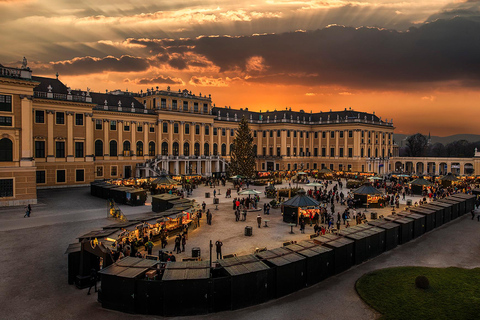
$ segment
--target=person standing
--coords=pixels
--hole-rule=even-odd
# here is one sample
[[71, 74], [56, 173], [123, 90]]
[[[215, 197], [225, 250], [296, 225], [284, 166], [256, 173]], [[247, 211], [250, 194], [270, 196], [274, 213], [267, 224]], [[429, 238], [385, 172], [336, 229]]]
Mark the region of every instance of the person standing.
[[262, 219], [259, 213], [257, 216], [257, 220], [258, 228], [261, 228], [261, 225]]
[[246, 221], [247, 211], [247, 210], [245, 207], [243, 210], [243, 220], [241, 221]]
[[472, 220], [474, 220], [475, 214], [474, 210], [473, 209], [471, 210]]
[[181, 240], [180, 235], [177, 235], [176, 239], [175, 237], [175, 241], [174, 252], [175, 250], [178, 255], [181, 252], [180, 245]]
[[148, 255], [152, 255], [152, 250], [154, 246], [153, 242], [149, 240], [145, 245], [147, 249]]
[[182, 252], [185, 252], [186, 240], [186, 234], [184, 233], [181, 239], [182, 248]]
[[223, 242], [219, 240], [217, 241], [216, 241], [215, 245], [216, 247], [217, 259], [222, 259], [222, 250]]

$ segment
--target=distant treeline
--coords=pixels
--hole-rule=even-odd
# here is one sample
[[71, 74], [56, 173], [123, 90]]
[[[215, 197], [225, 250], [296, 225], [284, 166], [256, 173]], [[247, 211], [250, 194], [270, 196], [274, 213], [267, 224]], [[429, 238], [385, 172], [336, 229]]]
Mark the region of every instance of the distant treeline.
[[480, 141], [474, 142], [470, 142], [466, 140], [460, 140], [449, 143], [445, 145], [439, 142], [432, 144], [428, 144], [428, 139], [424, 134], [417, 133], [417, 134], [410, 136], [406, 139], [406, 146], [399, 148], [399, 156], [404, 157], [473, 157], [477, 147], [480, 151]]

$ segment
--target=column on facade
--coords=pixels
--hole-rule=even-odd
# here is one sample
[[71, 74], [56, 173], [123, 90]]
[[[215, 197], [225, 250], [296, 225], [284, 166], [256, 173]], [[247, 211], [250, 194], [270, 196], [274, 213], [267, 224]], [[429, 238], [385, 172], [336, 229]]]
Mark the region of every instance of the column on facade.
[[184, 138], [185, 122], [183, 121], [181, 121], [179, 127], [179, 135], [180, 139], [179, 144], [179, 154], [184, 155]]
[[163, 129], [162, 120], [158, 119], [157, 122], [156, 140], [156, 144], [157, 152], [156, 151], [157, 156], [160, 156], [161, 154], [162, 134]]
[[[203, 156], [205, 152], [204, 146], [205, 142], [205, 124], [203, 123], [202, 123], [198, 125], [200, 125], [200, 155]], [[202, 110], [203, 112], [203, 107]]]
[[338, 157], [339, 155], [339, 141], [340, 137], [339, 139], [340, 133], [339, 135], [340, 130], [335, 130], [335, 156]]
[[[104, 134], [104, 157], [107, 156], [108, 158], [110, 149], [109, 148], [110, 143], [109, 142], [109, 121], [106, 119], [102, 119], [103, 123], [102, 126]], [[118, 150], [121, 150], [121, 142], [118, 142]]]
[[33, 161], [33, 118], [32, 101], [31, 96], [22, 96], [21, 99], [22, 122], [21, 139], [21, 147], [22, 145], [21, 154], [21, 166], [33, 166], [32, 159]]
[[307, 147], [306, 139], [307, 141], [306, 137], [307, 131], [303, 130], [302, 133], [303, 131], [303, 136], [302, 141], [303, 139], [302, 143], [303, 149], [304, 154], [306, 155], [306, 145]]
[[274, 145], [273, 149], [273, 153], [276, 157], [277, 155], [277, 130], [279, 129], [275, 130], [274, 129], [273, 138], [273, 145]]
[[230, 148], [230, 135], [231, 129], [227, 128], [229, 129], [226, 129], [226, 145], [227, 151], [226, 155], [229, 156], [231, 151]]
[[91, 113], [86, 113], [84, 114], [85, 118], [85, 127], [86, 133], [85, 138], [86, 136], [85, 149], [86, 153], [85, 154], [86, 161], [93, 161], [94, 149], [93, 120], [93, 114]]
[[[266, 139], [265, 143], [266, 155], [269, 155], [269, 138], [270, 130], [265, 130], [266, 134], [265, 135]], [[263, 135], [262, 136], [263, 138]]]
[[297, 152], [296, 156], [299, 157], [300, 153], [300, 131], [297, 131], [297, 140], [296, 142]]
[[[213, 154], [213, 146], [214, 142], [213, 127], [213, 123], [210, 127], [209, 134], [210, 132], [209, 138], [210, 136], [210, 143], [209, 150], [210, 150], [209, 152], [212, 156]], [[209, 167], [209, 172], [211, 168], [212, 167]], [[209, 166], [211, 166], [211, 163], [209, 163]], [[217, 134], [218, 136], [218, 131]]]
[[328, 157], [331, 157], [330, 150], [330, 132], [328, 129], [326, 132], [326, 155], [328, 155]]
[[286, 154], [287, 143], [286, 134], [286, 129], [281, 129], [281, 156], [285, 156]]
[[315, 136], [313, 131], [310, 131], [309, 136], [309, 151], [312, 156], [314, 152], [314, 142]]
[[[348, 158], [348, 130], [344, 130], [344, 157]], [[349, 167], [347, 167], [343, 170], [345, 170]]]
[[73, 127], [74, 123], [73, 122], [74, 112], [68, 111], [66, 113], [67, 117], [66, 121], [67, 129], [67, 160], [68, 162], [72, 161], [73, 163], [74, 159], [74, 146], [73, 131]]
[[359, 157], [360, 155], [360, 147], [361, 149], [360, 140], [360, 132], [358, 129], [354, 129], [356, 130], [353, 130], [353, 136], [354, 140], [353, 147], [353, 156], [355, 157]]
[[140, 124], [140, 122], [132, 121], [131, 132], [131, 148], [130, 146], [131, 151], [130, 153], [132, 156], [133, 154], [132, 159], [136, 159], [136, 138], [137, 124]]
[[[124, 154], [123, 151], [123, 138], [124, 124], [123, 120], [119, 120], [118, 122], [117, 120], [117, 124], [118, 142], [118, 146], [119, 150], [118, 154], [119, 156], [119, 160], [123, 159]], [[131, 125], [131, 131], [135, 130], [135, 127], [133, 123]]]
[[[221, 156], [221, 152], [222, 138], [221, 140], [222, 134], [222, 129], [220, 128], [218, 128], [217, 133], [217, 142], [218, 146], [217, 147], [217, 152], [219, 156]], [[219, 167], [217, 171], [216, 169], [217, 173], [219, 171]]]
[[[168, 127], [168, 147], [169, 155], [173, 155], [173, 133], [174, 121], [172, 120], [170, 120]], [[169, 170], [168, 168], [167, 172]]]
[[149, 141], [148, 137], [149, 133], [149, 124], [148, 122], [144, 122], [143, 124], [144, 138], [144, 142], [143, 140], [144, 148], [143, 146], [144, 152], [144, 158], [146, 159], [149, 155]]
[[260, 154], [262, 154], [263, 146], [262, 140], [263, 134], [262, 130], [257, 130], [257, 155]]
[[54, 121], [54, 111], [52, 110], [48, 110], [46, 111], [47, 115], [47, 162], [51, 162], [55, 161], [55, 155], [54, 136], [54, 132], [53, 134], [55, 122]]
[[190, 148], [191, 148], [190, 151], [191, 154], [194, 154], [195, 150], [195, 128], [196, 124], [194, 121], [191, 125], [190, 135], [191, 135], [190, 141], [191, 139]]

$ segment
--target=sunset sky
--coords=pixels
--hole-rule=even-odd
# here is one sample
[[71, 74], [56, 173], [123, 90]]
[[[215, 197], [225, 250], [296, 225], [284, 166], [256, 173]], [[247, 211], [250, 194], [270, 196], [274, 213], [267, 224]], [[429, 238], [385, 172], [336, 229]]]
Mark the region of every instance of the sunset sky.
[[194, 93], [211, 94], [215, 105], [264, 111], [289, 107], [295, 110], [316, 111], [340, 110], [351, 107], [355, 110], [373, 112], [384, 119], [393, 119], [397, 133], [422, 133], [442, 136], [463, 133], [479, 134], [480, 74], [480, 1], [404, 0], [315, 1], [193, 0], [184, 1], [172, 0], [113, 1], [82, 0], [0, 0], [0, 64], [19, 67], [24, 55], [35, 75], [54, 76], [57, 71], [62, 81], [73, 88], [101, 91], [119, 89], [133, 91], [154, 87], [190, 90]]

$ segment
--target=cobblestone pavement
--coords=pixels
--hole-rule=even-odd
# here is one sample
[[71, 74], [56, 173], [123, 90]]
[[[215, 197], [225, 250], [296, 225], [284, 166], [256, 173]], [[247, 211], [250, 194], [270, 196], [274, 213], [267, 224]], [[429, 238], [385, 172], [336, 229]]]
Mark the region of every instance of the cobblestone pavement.
[[[69, 243], [75, 242], [78, 236], [113, 222], [106, 218], [106, 200], [90, 197], [88, 188], [71, 188], [39, 191], [39, 204], [33, 206], [32, 218], [23, 218], [23, 207], [0, 209], [0, 269], [2, 273], [0, 280], [0, 319], [152, 319], [157, 317], [125, 314], [101, 308], [94, 295], [86, 296], [86, 290], [79, 290], [67, 284], [67, 261], [64, 253]], [[318, 284], [277, 300], [241, 310], [188, 318], [189, 319], [375, 319], [378, 315], [363, 303], [354, 291], [355, 281], [366, 272], [387, 267], [409, 265], [440, 267], [454, 266], [471, 268], [480, 266], [479, 222], [471, 220], [468, 214], [417, 239]], [[258, 229], [256, 225], [256, 215], [250, 212], [246, 222], [235, 222], [230, 199], [224, 199], [225, 187], [221, 189], [219, 210], [214, 210], [211, 199], [204, 199], [214, 214], [212, 226], [206, 226], [204, 218], [201, 227], [190, 234], [186, 252], [178, 257], [189, 256], [193, 246], [201, 246], [203, 258], [208, 257], [208, 242], [220, 238], [224, 243], [224, 254], [232, 253], [243, 254], [252, 252], [254, 248], [262, 246], [273, 248], [280, 246], [283, 241], [304, 239], [309, 235], [301, 235], [296, 228], [294, 236], [289, 234], [290, 228], [281, 221], [281, 214], [277, 211], [272, 211], [269, 217], [271, 227]], [[150, 211], [150, 206], [136, 207], [121, 206], [126, 215]], [[207, 188], [194, 189], [194, 197], [201, 203]], [[253, 237], [242, 236], [245, 225], [254, 226]], [[173, 249], [172, 240], [166, 249]], [[307, 226], [307, 234], [313, 232]]]

